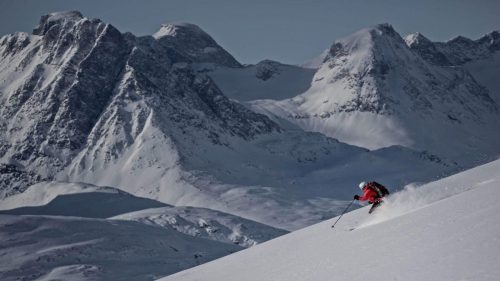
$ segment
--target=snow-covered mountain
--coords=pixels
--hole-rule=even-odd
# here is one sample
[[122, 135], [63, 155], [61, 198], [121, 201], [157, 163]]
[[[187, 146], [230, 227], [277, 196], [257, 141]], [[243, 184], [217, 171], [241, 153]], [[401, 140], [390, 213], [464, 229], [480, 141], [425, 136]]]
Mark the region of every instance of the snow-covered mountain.
[[[20, 32], [0, 37], [0, 211], [0, 221], [11, 228], [0, 230], [0, 235], [13, 238], [0, 246], [4, 259], [0, 272], [2, 280], [32, 274], [41, 280], [91, 278], [98, 280], [114, 280], [134, 275], [140, 280], [169, 274], [318, 222], [339, 214], [357, 191], [357, 183], [362, 180], [378, 180], [395, 192], [411, 182], [428, 182], [498, 154], [498, 105], [479, 79], [472, 77], [466, 69], [476, 69], [486, 81], [494, 81], [490, 68], [481, 68], [483, 57], [478, 56], [459, 67], [435, 64], [412, 48], [388, 24], [366, 29], [337, 42], [322, 57], [319, 69], [288, 65], [268, 60], [252, 65], [242, 65], [199, 27], [187, 23], [165, 24], [152, 36], [139, 37], [119, 31], [111, 25], [74, 11], [52, 13], [42, 17], [32, 34]], [[144, 240], [132, 241], [134, 235], [144, 235]], [[160, 262], [140, 268], [153, 259]], [[23, 257], [9, 262], [7, 256]], [[35, 239], [33, 244], [22, 244]]]
[[[122, 34], [111, 25], [96, 19], [89, 19], [76, 12], [59, 12], [44, 16], [32, 34], [18, 33], [1, 37], [0, 44], [1, 107], [0, 112], [0, 161], [8, 172], [2, 175], [2, 198], [24, 191], [30, 185], [39, 181], [59, 180], [115, 187], [137, 196], [149, 198], [173, 205], [208, 208], [229, 213], [288, 230], [296, 229], [318, 221], [339, 211], [344, 201], [351, 196], [359, 179], [376, 177], [397, 189], [406, 183], [438, 177], [458, 167], [451, 161], [442, 161], [431, 154], [397, 147], [371, 152], [365, 149], [345, 144], [317, 133], [307, 133], [291, 124], [256, 113], [224, 95], [223, 90], [236, 97], [248, 95], [255, 89], [263, 90], [262, 94], [277, 97], [304, 89], [312, 71], [269, 61], [245, 67], [232, 63], [232, 57], [198, 27], [188, 24], [165, 25], [153, 36], [136, 37], [128, 33]], [[248, 85], [235, 92], [225, 89], [227, 77]], [[348, 168], [364, 171], [362, 175], [350, 173]], [[288, 78], [298, 81], [287, 86]], [[369, 167], [365, 163], [379, 163]]]
[[[192, 141], [197, 139], [220, 145], [227, 145], [226, 138], [232, 136], [248, 140], [258, 135], [281, 130], [270, 120], [228, 100], [206, 76], [194, 74], [186, 64], [192, 60], [177, 53], [177, 49], [162, 43], [167, 35], [156, 39], [152, 37], [137, 38], [129, 34], [122, 34], [112, 26], [99, 20], [84, 18], [79, 12], [62, 12], [44, 16], [32, 35], [18, 33], [2, 37], [0, 51], [2, 59], [0, 74], [2, 81], [2, 105], [1, 118], [2, 162], [15, 166], [26, 172], [35, 172], [42, 179], [52, 179], [65, 168], [70, 166], [67, 175], [80, 175], [91, 170], [95, 170], [123, 155], [128, 147], [143, 145], [139, 140], [151, 143], [157, 147], [157, 155], [166, 154], [161, 161], [163, 168], [172, 168], [177, 160], [170, 135], [178, 136], [177, 141]], [[155, 165], [155, 160], [147, 159], [149, 166]]]
[[496, 280], [500, 272], [500, 267], [496, 259], [500, 250], [499, 235], [500, 204], [494, 196], [500, 182], [500, 159], [487, 164], [420, 187], [409, 186], [404, 190], [389, 197], [384, 205], [370, 216], [367, 208], [362, 208], [344, 215], [333, 230], [331, 226], [337, 218], [293, 232], [257, 246], [194, 268], [160, 279], [181, 281], [188, 280], [284, 280], [288, 281], [323, 280], [472, 280], [484, 281]]
[[242, 65], [230, 54], [224, 49], [208, 34], [196, 25], [188, 23], [172, 23], [162, 25], [160, 29], [153, 36], [161, 45], [166, 46], [180, 53], [191, 60], [192, 62], [201, 63], [213, 63], [224, 66], [236, 68], [242, 67]]
[[405, 41], [410, 48], [418, 53], [429, 62], [436, 65], [445, 66], [463, 67], [469, 71], [480, 84], [488, 88], [490, 96], [495, 100], [497, 104], [500, 104], [500, 83], [497, 78], [500, 70], [500, 31], [493, 31], [476, 40], [472, 40], [464, 37], [459, 36], [446, 42], [432, 42], [423, 35], [419, 33], [411, 34], [405, 37]]
[[[352, 35], [334, 42], [322, 65], [316, 73], [310, 89], [294, 98], [279, 100], [260, 100], [251, 102], [252, 108], [259, 112], [277, 116], [298, 125], [306, 130], [319, 132], [344, 142], [372, 149], [396, 145], [400, 145], [419, 150], [425, 150], [444, 158], [452, 159], [465, 165], [485, 161], [489, 155], [498, 155], [500, 149], [497, 144], [500, 139], [499, 106], [492, 97], [491, 93], [482, 85], [464, 68], [447, 66], [449, 60], [453, 62], [457, 60], [436, 51], [441, 49], [421, 36], [409, 36], [406, 41], [389, 25], [383, 24], [370, 28], [364, 29]], [[426, 48], [426, 52], [407, 47], [417, 42]], [[453, 46], [458, 45], [467, 51], [467, 46], [458, 42], [454, 39]], [[465, 56], [470, 54], [458, 52], [456, 56]], [[435, 61], [441, 64], [430, 63]]]
[[462, 36], [458, 36], [446, 42], [431, 42], [430, 40], [420, 33], [416, 33], [408, 35], [405, 38], [407, 45], [413, 50], [420, 54], [426, 60], [434, 64], [442, 66], [454, 66], [466, 64], [467, 62], [480, 60], [491, 57], [495, 52], [500, 51], [500, 31], [493, 31], [476, 40], [472, 40]]

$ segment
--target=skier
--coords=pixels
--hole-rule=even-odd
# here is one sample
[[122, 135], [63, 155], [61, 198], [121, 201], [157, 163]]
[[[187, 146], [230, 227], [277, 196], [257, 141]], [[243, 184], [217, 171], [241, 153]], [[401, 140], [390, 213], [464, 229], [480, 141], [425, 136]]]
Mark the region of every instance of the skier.
[[363, 196], [355, 195], [354, 200], [364, 201], [368, 201], [372, 206], [369, 211], [370, 215], [376, 208], [380, 206], [382, 202], [384, 197], [389, 194], [389, 192], [386, 187], [378, 183], [373, 181], [374, 182], [360, 182], [359, 187], [363, 192]]

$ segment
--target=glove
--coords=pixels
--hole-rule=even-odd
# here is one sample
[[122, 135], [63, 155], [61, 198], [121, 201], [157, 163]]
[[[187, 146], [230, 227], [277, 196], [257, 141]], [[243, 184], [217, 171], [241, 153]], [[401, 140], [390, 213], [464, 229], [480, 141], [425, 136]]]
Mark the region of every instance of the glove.
[[354, 200], [359, 200], [360, 196], [359, 198], [359, 195], [354, 195]]

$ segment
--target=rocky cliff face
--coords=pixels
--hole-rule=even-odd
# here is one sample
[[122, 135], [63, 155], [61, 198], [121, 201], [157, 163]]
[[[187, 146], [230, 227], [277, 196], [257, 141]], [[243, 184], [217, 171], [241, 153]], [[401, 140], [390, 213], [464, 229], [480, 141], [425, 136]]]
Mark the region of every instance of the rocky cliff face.
[[173, 23], [163, 25], [153, 36], [161, 45], [170, 47], [178, 51], [191, 60], [191, 62], [202, 63], [215, 63], [219, 65], [238, 68], [242, 66], [234, 57], [225, 50], [209, 35], [199, 27], [193, 24], [187, 23]]
[[490, 96], [494, 99], [497, 104], [500, 104], [500, 82], [497, 77], [500, 70], [500, 31], [493, 31], [476, 40], [472, 40], [464, 37], [459, 36], [446, 42], [432, 42], [420, 34], [411, 34], [406, 37], [405, 40], [409, 48], [422, 56], [425, 60], [431, 64], [439, 66], [446, 66], [463, 69], [470, 73], [478, 83], [487, 88]]
[[0, 52], [2, 63], [0, 74], [2, 80], [1, 93], [2, 108], [1, 112], [2, 142], [1, 154], [3, 161], [30, 170], [35, 170], [43, 177], [50, 178], [60, 169], [69, 163], [70, 159], [83, 145], [94, 124], [111, 99], [116, 82], [122, 70], [131, 46], [127, 40], [113, 27], [98, 20], [91, 20], [84, 18], [77, 11], [44, 16], [32, 35], [19, 33], [2, 38]]
[[436, 65], [445, 66], [453, 66], [462, 65], [468, 62], [479, 60], [492, 57], [495, 52], [500, 50], [500, 31], [493, 31], [476, 40], [472, 40], [462, 36], [458, 36], [446, 42], [432, 42], [419, 33], [411, 34], [404, 38], [409, 48], [415, 51], [428, 61]]
[[[208, 48], [216, 44], [207, 34], [200, 33], [198, 38], [189, 36], [178, 30], [169, 36], [136, 38], [130, 34], [122, 34], [112, 26], [96, 19], [85, 18], [78, 12], [60, 12], [43, 16], [32, 35], [21, 33], [4, 36], [0, 41], [0, 56], [2, 60], [0, 71], [1, 110], [0, 115], [1, 137], [0, 156], [2, 161], [21, 171], [38, 174], [40, 178], [52, 179], [73, 161], [75, 156], [85, 150], [97, 151], [91, 148], [105, 137], [118, 136], [112, 145], [97, 150], [105, 150], [105, 159], [109, 161], [132, 142], [141, 133], [147, 120], [162, 133], [181, 131], [187, 136], [193, 137], [193, 133], [220, 145], [228, 143], [223, 136], [227, 135], [249, 140], [256, 135], [279, 131], [279, 127], [265, 117], [254, 113], [239, 105], [228, 100], [208, 77], [195, 73], [188, 65], [194, 58], [205, 59], [194, 55], [194, 50], [198, 43]], [[187, 44], [188, 48], [180, 48], [181, 44]], [[220, 63], [228, 63], [223, 56]], [[184, 42], [190, 38], [196, 42]], [[164, 42], [169, 37], [170, 45]]]

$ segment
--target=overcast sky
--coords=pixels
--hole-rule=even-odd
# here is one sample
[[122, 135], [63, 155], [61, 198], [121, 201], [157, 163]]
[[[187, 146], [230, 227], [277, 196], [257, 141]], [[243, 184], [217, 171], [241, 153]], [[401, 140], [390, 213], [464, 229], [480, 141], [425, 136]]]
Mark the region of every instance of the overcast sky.
[[318, 55], [332, 43], [334, 39], [345, 36], [362, 28], [380, 23], [390, 23], [402, 36], [418, 31], [434, 41], [445, 41], [459, 34], [474, 39], [493, 30], [500, 30], [500, 0], [363, 0], [190, 0], [145, 0], [139, 1], [111, 0], [0, 0], [0, 36], [17, 31], [30, 31], [36, 26], [41, 15], [54, 11], [67, 10], [80, 10], [86, 17], [99, 18], [113, 25], [123, 32], [129, 31], [137, 35], [149, 35], [155, 32], [163, 22], [190, 22], [199, 25], [242, 63], [255, 63], [263, 59], [272, 59], [287, 63], [301, 63]]

